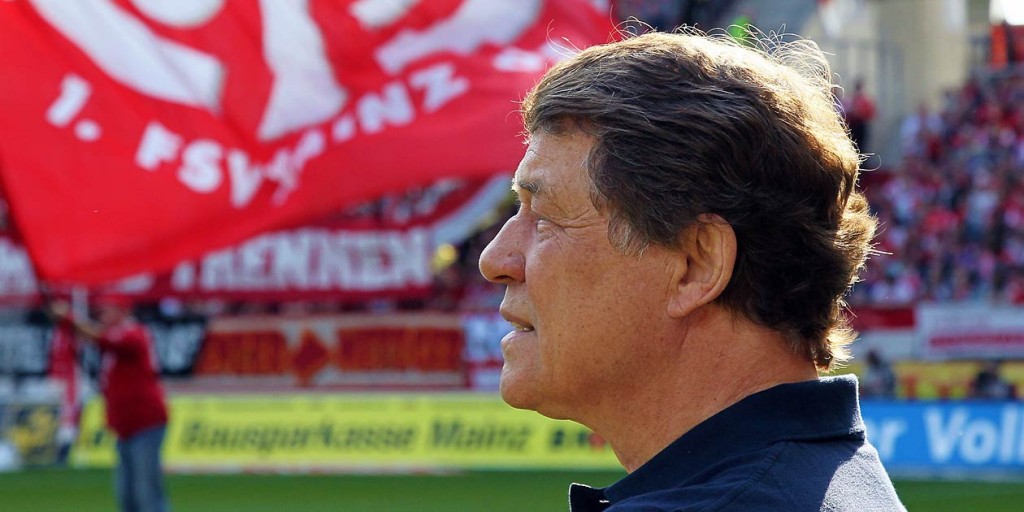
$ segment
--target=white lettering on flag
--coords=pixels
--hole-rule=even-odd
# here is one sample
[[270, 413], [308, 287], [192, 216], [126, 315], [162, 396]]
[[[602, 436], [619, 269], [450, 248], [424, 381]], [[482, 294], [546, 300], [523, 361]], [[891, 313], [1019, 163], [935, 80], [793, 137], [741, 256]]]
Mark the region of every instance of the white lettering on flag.
[[274, 76], [271, 94], [258, 130], [259, 140], [271, 140], [300, 128], [325, 121], [334, 116], [345, 104], [347, 93], [336, 81], [331, 65], [327, 57], [320, 31], [308, 12], [308, 0], [260, 0], [260, 10], [263, 27], [263, 38], [265, 59]]
[[516, 2], [495, 2], [491, 0], [465, 0], [451, 17], [422, 30], [405, 29], [375, 52], [379, 64], [390, 74], [399, 73], [412, 62], [436, 53], [452, 52], [461, 55], [471, 54], [484, 44], [507, 45], [513, 42], [535, 22], [542, 6], [542, 0], [524, 0]]
[[156, 98], [185, 105], [204, 108], [213, 112], [218, 111], [224, 70], [220, 62], [213, 56], [159, 36], [139, 20], [109, 0], [79, 1], [69, 2], [62, 0], [30, 0], [39, 14], [73, 42], [113, 79], [131, 88]]
[[411, 75], [410, 84], [424, 92], [423, 108], [427, 112], [433, 112], [439, 109], [453, 99], [469, 91], [469, 81], [463, 77], [455, 77], [455, 67], [450, 63], [442, 63], [425, 69]]

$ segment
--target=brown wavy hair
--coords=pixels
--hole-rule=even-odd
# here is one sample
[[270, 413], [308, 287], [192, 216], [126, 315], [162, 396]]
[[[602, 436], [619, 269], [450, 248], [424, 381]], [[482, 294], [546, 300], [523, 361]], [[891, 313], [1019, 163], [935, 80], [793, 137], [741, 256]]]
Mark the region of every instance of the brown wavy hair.
[[733, 277], [717, 302], [760, 324], [784, 333], [796, 350], [807, 355], [820, 370], [828, 370], [849, 357], [846, 347], [855, 337], [843, 314], [845, 294], [856, 280], [869, 254], [876, 223], [856, 185], [861, 159], [835, 107], [830, 68], [822, 52], [809, 40], [759, 36], [755, 47], [737, 44], [727, 37], [690, 31], [683, 33], [650, 33], [586, 49], [554, 66], [524, 100], [523, 113], [528, 133], [583, 131], [596, 139], [588, 159], [592, 203], [609, 217], [609, 239], [621, 252], [638, 254], [651, 244], [678, 248], [679, 235], [706, 214], [716, 214], [732, 226], [739, 247]]

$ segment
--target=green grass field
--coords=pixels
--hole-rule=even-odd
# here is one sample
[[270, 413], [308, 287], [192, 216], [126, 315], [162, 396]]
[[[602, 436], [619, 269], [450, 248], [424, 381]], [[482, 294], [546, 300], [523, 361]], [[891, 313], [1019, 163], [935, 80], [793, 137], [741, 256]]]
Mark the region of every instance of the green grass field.
[[[618, 479], [622, 474], [610, 472], [499, 472], [495, 471], [437, 475], [259, 475], [250, 474], [169, 475], [167, 481], [174, 512], [272, 512], [291, 511], [314, 512], [327, 511], [366, 512], [414, 511], [425, 512], [567, 510], [566, 489], [570, 481], [581, 481], [595, 485], [605, 485]], [[107, 512], [114, 510], [110, 472], [106, 470], [32, 470], [0, 475], [0, 510], [7, 512]], [[955, 511], [1018, 512], [1024, 508], [1024, 483], [996, 483], [929, 481], [897, 481], [897, 489], [909, 511], [950, 512]]]

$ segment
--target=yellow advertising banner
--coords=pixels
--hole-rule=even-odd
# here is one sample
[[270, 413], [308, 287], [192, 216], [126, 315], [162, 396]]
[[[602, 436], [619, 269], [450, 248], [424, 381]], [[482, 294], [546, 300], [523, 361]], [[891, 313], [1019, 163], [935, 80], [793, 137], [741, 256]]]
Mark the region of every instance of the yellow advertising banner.
[[[164, 447], [164, 462], [167, 468], [181, 470], [225, 470], [322, 469], [382, 471], [459, 468], [588, 469], [616, 469], [620, 467], [606, 442], [585, 427], [572, 422], [547, 419], [533, 412], [512, 409], [494, 394], [456, 394], [234, 395], [179, 395], [170, 400], [171, 418]], [[102, 402], [94, 400], [83, 413], [81, 433], [71, 459], [78, 466], [110, 466], [114, 461], [114, 438], [103, 426]]]
[[18, 452], [22, 464], [33, 466], [50, 465], [58, 462], [59, 449], [56, 438], [59, 426], [59, 406], [51, 403], [0, 403], [0, 441], [7, 440], [11, 442]]

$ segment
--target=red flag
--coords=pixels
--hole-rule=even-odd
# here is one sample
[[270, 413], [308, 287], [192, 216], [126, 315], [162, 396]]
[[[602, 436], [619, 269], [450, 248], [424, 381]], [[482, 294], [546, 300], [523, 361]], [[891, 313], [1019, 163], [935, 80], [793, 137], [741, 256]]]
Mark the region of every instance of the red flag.
[[586, 0], [354, 0], [161, 2], [146, 0], [24, 0], [0, 3], [0, 178], [15, 220], [42, 278], [93, 284], [142, 271], [166, 269], [183, 260], [267, 230], [314, 219], [380, 193], [446, 176], [478, 176], [511, 170], [522, 155], [517, 102], [545, 68], [569, 48], [605, 42], [611, 36], [608, 15]]

